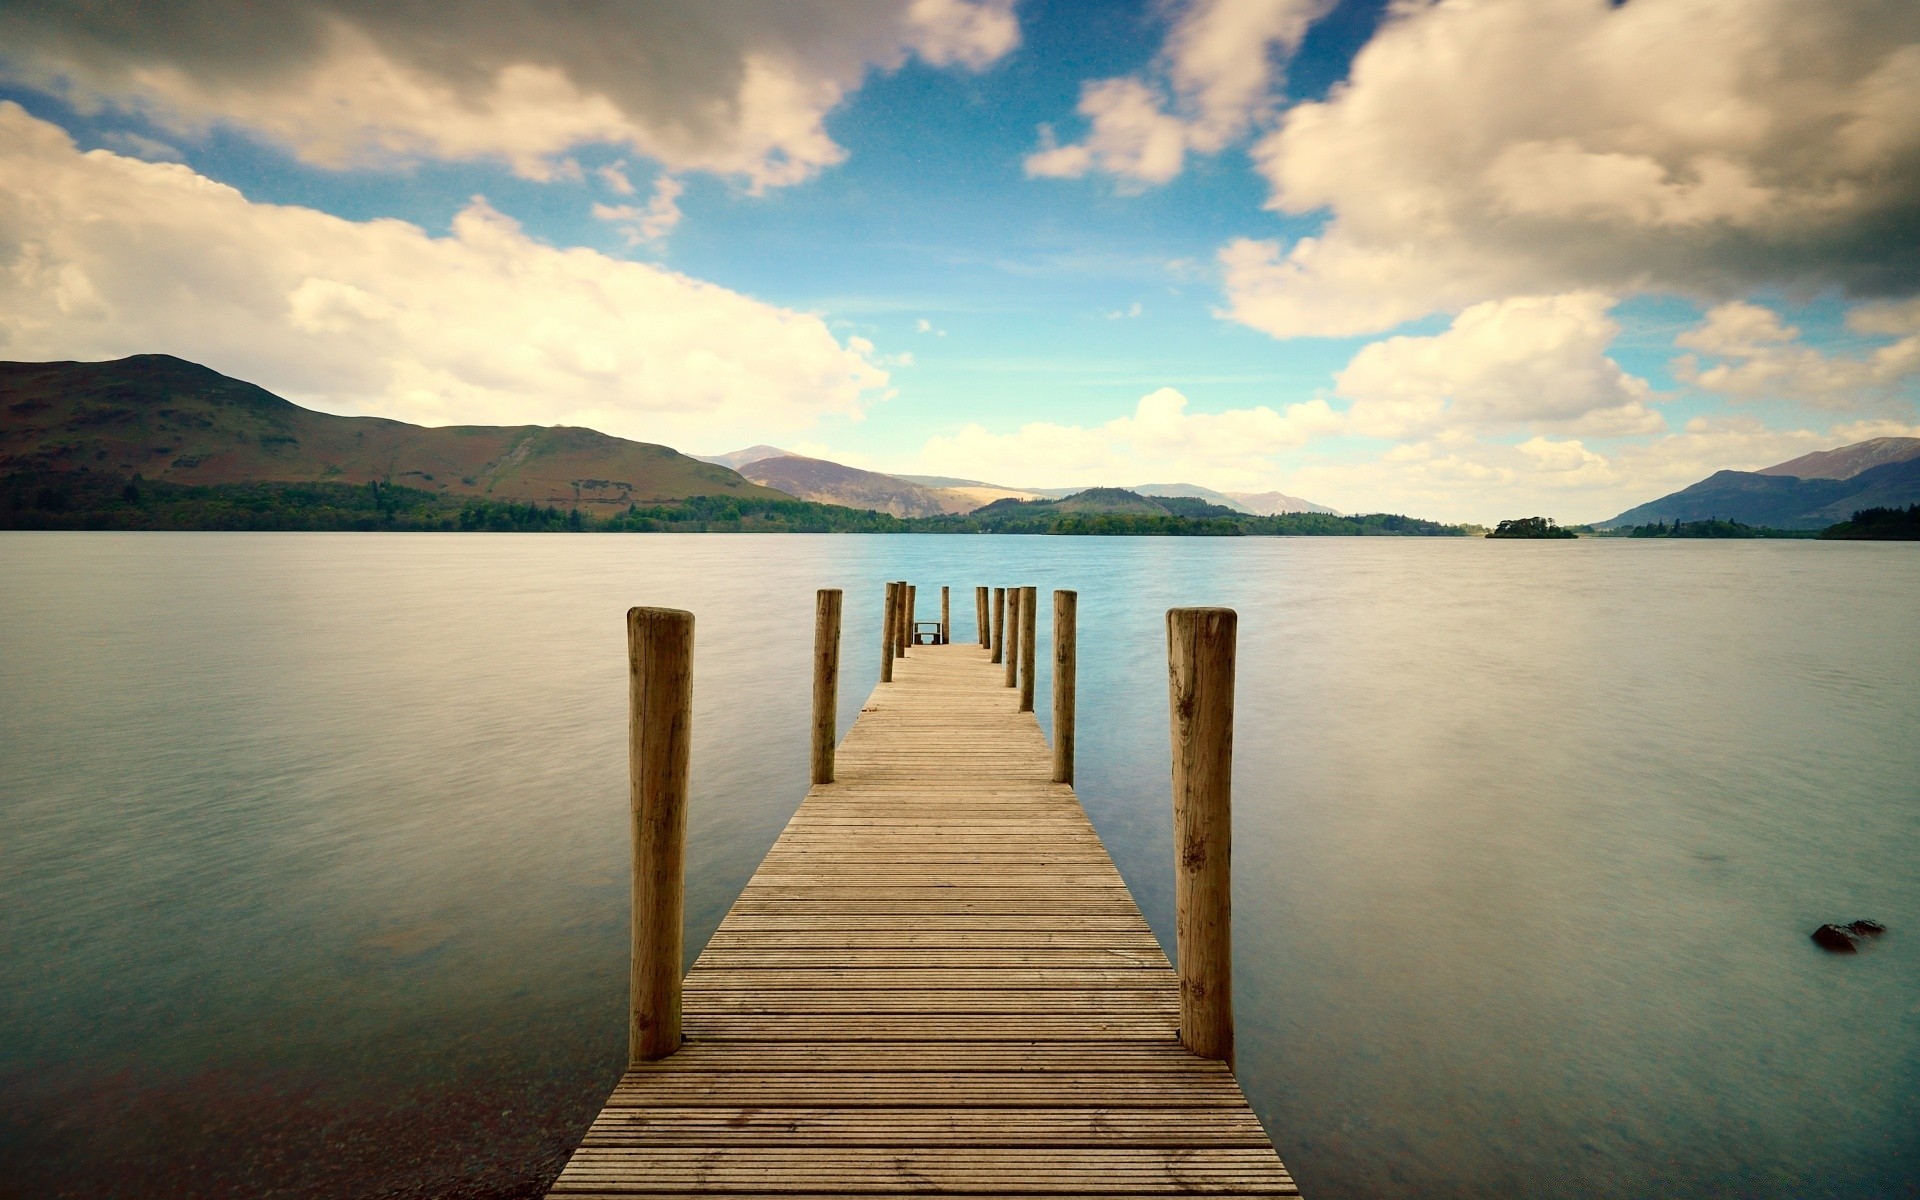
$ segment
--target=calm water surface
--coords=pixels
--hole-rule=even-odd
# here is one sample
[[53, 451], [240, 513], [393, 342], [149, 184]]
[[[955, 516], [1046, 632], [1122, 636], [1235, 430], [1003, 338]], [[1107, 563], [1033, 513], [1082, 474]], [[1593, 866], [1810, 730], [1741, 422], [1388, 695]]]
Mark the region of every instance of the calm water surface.
[[[1230, 604], [1241, 612], [1236, 773], [1235, 932], [1241, 1079], [1310, 1200], [1372, 1196], [1853, 1197], [1920, 1193], [1920, 546], [1778, 543], [730, 536], [4, 534], [0, 552], [0, 1193], [27, 1196], [537, 1196], [616, 1079], [624, 1052], [626, 858], [623, 610], [634, 602], [689, 607], [698, 615], [689, 952], [703, 944], [804, 793], [812, 589], [848, 589], [843, 730], [875, 678], [882, 580], [954, 585], [956, 641], [970, 636], [976, 582], [1080, 589], [1081, 797], [1163, 943], [1172, 935], [1162, 612], [1171, 604]], [[1892, 932], [1854, 959], [1822, 955], [1806, 938], [1819, 922], [1878, 917]]]

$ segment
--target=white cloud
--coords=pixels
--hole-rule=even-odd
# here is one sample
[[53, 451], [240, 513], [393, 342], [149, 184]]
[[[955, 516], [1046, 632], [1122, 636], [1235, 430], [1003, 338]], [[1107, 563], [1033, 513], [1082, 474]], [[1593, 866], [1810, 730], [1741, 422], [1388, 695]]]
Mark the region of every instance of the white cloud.
[[1920, 285], [1920, 50], [1920, 7], [1907, 0], [1873, 0], [1813, 7], [1784, 0], [1664, 0], [1613, 5], [1594, 0], [1443, 0], [1398, 4], [1353, 64], [1348, 82], [1322, 101], [1297, 105], [1253, 150], [1278, 211], [1330, 214], [1323, 233], [1291, 244], [1241, 240], [1222, 251], [1231, 317], [1279, 336], [1353, 334], [1500, 296], [1597, 288], [1729, 297], [1756, 283], [1815, 289], [1836, 284], [1862, 294], [1909, 293]]
[[184, 167], [77, 150], [63, 131], [0, 103], [0, 233], [10, 248], [0, 273], [0, 353], [16, 359], [108, 358], [141, 352], [174, 353], [333, 411], [367, 412], [427, 423], [565, 423], [668, 444], [713, 444], [807, 429], [828, 415], [855, 417], [888, 378], [865, 343], [840, 345], [818, 316], [775, 307], [659, 267], [540, 244], [478, 199], [442, 238], [396, 220], [348, 221], [305, 208], [259, 204]]
[[595, 173], [615, 195], [628, 196], [635, 194], [636, 190], [625, 170], [627, 164], [622, 161], [617, 163], [605, 165], [597, 169]]
[[1124, 320], [1138, 318], [1143, 315], [1143, 304], [1137, 301], [1122, 309], [1106, 311], [1102, 315], [1106, 320]]
[[1677, 336], [1676, 345], [1722, 360], [1704, 368], [1696, 354], [1684, 354], [1672, 365], [1676, 377], [1700, 387], [1738, 398], [1785, 398], [1825, 408], [1854, 408], [1885, 396], [1891, 388], [1920, 374], [1920, 300], [1858, 307], [1849, 313], [1848, 325], [1859, 333], [1895, 336], [1896, 340], [1863, 355], [1826, 354], [1799, 342], [1799, 329], [1784, 325], [1773, 310], [1746, 302], [1730, 302], [1711, 309], [1702, 324]]
[[915, 322], [915, 328], [916, 332], [944, 338], [948, 335], [946, 331], [937, 327], [928, 318], [918, 318]]
[[1079, 177], [1097, 169], [1134, 186], [1166, 183], [1182, 171], [1187, 153], [1218, 153], [1271, 111], [1282, 65], [1298, 46], [1311, 23], [1332, 7], [1332, 0], [1188, 0], [1178, 10], [1156, 66], [1166, 85], [1134, 76], [1086, 82], [1077, 109], [1091, 126], [1083, 141], [1060, 146], [1051, 127], [1041, 127], [1042, 147], [1026, 159], [1027, 174], [1038, 177]]
[[685, 187], [681, 182], [669, 176], [661, 176], [656, 182], [648, 204], [644, 208], [636, 205], [610, 205], [595, 203], [590, 211], [598, 219], [620, 223], [621, 231], [630, 245], [649, 244], [663, 241], [679, 223], [683, 215], [677, 202]]
[[801, 181], [844, 158], [823, 120], [874, 69], [893, 69], [914, 54], [932, 64], [981, 69], [1016, 46], [1020, 34], [1009, 0], [673, 0], [615, 7], [572, 0], [534, 6], [491, 0], [463, 5], [453, 20], [441, 6], [348, 0], [294, 9], [224, 0], [183, 0], [163, 6], [128, 5], [93, 12], [32, 1], [0, 7], [0, 63], [11, 80], [65, 94], [81, 105], [117, 105], [189, 134], [218, 123], [246, 129], [284, 145], [306, 161], [333, 167], [419, 158], [502, 159], [527, 178], [549, 179], [570, 147], [599, 143], [625, 145], [676, 172], [707, 171], [740, 176], [756, 189]]
[[1278, 412], [1265, 406], [1214, 413], [1187, 413], [1187, 398], [1175, 389], [1162, 388], [1139, 399], [1133, 413], [1092, 427], [1034, 421], [1009, 434], [996, 434], [977, 424], [969, 424], [952, 435], [929, 438], [920, 452], [921, 472], [984, 479], [1015, 486], [1122, 485], [1152, 476], [1258, 490], [1272, 485], [1272, 456], [1339, 429], [1341, 421], [1322, 400], [1307, 401]]
[[911, 0], [906, 13], [907, 44], [928, 63], [938, 66], [960, 64], [979, 71], [1018, 47], [1021, 31], [1012, 11], [1014, 0]]
[[1652, 432], [1662, 427], [1661, 417], [1646, 406], [1650, 385], [1623, 370], [1606, 352], [1620, 328], [1608, 313], [1615, 301], [1596, 292], [1484, 302], [1464, 310], [1443, 333], [1430, 336], [1399, 336], [1365, 345], [1336, 377], [1335, 391], [1353, 402], [1347, 413], [1350, 430], [1364, 435], [1395, 438], [1421, 436], [1446, 429], [1555, 429], [1603, 436]]

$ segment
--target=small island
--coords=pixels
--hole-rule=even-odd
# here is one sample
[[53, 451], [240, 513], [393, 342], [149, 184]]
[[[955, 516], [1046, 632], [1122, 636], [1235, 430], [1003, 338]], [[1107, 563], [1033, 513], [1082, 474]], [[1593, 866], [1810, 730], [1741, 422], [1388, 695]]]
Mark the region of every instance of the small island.
[[1570, 539], [1580, 536], [1572, 530], [1559, 527], [1552, 518], [1535, 516], [1526, 518], [1501, 521], [1493, 532], [1485, 535], [1490, 538], [1521, 539]]

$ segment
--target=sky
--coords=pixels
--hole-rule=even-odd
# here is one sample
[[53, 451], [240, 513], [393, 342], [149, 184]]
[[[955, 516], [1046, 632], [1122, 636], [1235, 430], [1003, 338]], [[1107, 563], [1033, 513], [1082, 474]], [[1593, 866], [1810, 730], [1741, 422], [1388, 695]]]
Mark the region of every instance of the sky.
[[0, 358], [41, 361], [175, 353], [321, 410], [437, 424], [569, 424], [709, 454], [763, 442], [872, 469], [1051, 487], [1183, 482], [1461, 522], [1547, 514], [1567, 524], [1602, 519], [1723, 469], [1750, 469], [1872, 436], [1920, 436], [1920, 11], [1911, 0], [1152, 0], [648, 0], [644, 2], [159, 0], [135, 6], [0, 0]]

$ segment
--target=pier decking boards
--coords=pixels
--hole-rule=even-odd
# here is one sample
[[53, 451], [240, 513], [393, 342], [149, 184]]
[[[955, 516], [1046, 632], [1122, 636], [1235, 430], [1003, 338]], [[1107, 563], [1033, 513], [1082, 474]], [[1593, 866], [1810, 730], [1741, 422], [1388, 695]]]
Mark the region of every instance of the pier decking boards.
[[551, 1196], [1049, 1196], [1298, 1195], [1226, 1064], [1192, 1055], [1178, 1041], [1179, 983], [1069, 786], [1050, 782], [1052, 761], [1039, 727], [978, 645], [916, 646], [895, 665], [894, 683], [878, 686], [837, 753], [837, 781], [812, 790], [685, 979], [684, 1047], [666, 1059], [629, 1069], [553, 1188]]

